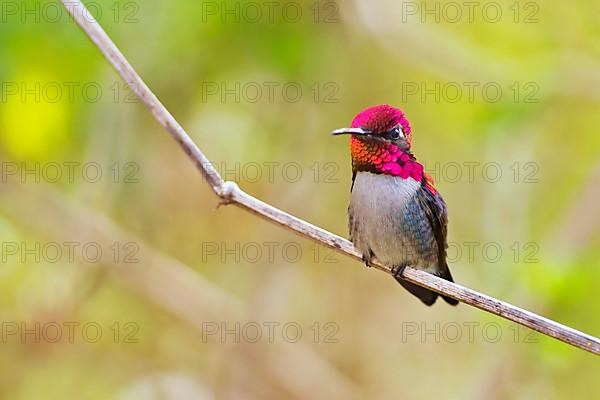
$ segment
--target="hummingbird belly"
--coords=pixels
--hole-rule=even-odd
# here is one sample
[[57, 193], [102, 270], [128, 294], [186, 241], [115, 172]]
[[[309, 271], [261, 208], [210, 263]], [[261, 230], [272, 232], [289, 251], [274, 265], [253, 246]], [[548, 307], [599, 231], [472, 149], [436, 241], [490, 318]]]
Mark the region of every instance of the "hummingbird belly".
[[407, 265], [433, 273], [439, 269], [437, 246], [431, 225], [417, 198], [418, 192], [422, 190], [421, 183], [411, 178], [404, 179], [401, 177], [362, 171], [355, 176], [349, 209], [350, 219], [350, 235], [352, 241], [359, 251], [366, 255], [372, 253], [382, 263], [389, 266]]

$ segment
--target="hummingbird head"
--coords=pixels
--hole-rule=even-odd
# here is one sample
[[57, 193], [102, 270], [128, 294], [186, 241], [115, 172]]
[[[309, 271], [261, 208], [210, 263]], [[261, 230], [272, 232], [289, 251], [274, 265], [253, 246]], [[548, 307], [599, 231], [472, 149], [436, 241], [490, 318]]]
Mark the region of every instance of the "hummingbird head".
[[404, 178], [411, 177], [419, 181], [423, 175], [423, 168], [415, 159], [411, 152], [412, 142], [410, 123], [400, 109], [387, 105], [377, 105], [366, 109], [357, 114], [353, 120], [350, 128], [343, 128], [332, 131], [333, 135], [351, 134], [351, 151], [353, 171], [365, 171], [400, 176]]

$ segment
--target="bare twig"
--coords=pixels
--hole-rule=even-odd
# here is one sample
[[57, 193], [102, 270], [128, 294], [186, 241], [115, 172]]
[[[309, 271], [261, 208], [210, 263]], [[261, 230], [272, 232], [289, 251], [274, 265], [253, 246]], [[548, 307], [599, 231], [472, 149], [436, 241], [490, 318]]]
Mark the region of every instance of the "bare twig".
[[[225, 182], [185, 131], [143, 81], [98, 23], [91, 18], [89, 13], [80, 1], [68, 0], [61, 0], [77, 22], [122, 77], [129, 84], [140, 99], [152, 113], [161, 125], [170, 133], [192, 160], [223, 204], [234, 204], [261, 217], [296, 233], [359, 260], [360, 255], [349, 241], [273, 207], [245, 193], [233, 182]], [[595, 354], [600, 355], [600, 339], [596, 338], [528, 311], [454, 283], [449, 282], [425, 272], [411, 268], [405, 268], [403, 278], [408, 281], [453, 298], [462, 302], [497, 315], [574, 346]], [[374, 267], [389, 274], [392, 272], [390, 267], [375, 263]]]

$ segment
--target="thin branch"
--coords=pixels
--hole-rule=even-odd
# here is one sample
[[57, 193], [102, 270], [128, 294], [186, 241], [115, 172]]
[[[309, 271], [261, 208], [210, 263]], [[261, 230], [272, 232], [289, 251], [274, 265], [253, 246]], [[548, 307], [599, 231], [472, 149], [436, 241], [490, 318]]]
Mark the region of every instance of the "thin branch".
[[[263, 218], [316, 242], [357, 259], [362, 257], [349, 241], [286, 213], [245, 193], [233, 182], [224, 182], [220, 175], [180, 125], [147, 86], [97, 22], [91, 18], [81, 1], [61, 0], [76, 21], [151, 112], [162, 126], [169, 132], [195, 164], [220, 200], [222, 204], [234, 204]], [[405, 268], [403, 275], [405, 280], [453, 298], [462, 302], [520, 324], [536, 331], [600, 356], [600, 339], [594, 337], [494, 298], [413, 268]], [[375, 263], [374, 267], [391, 275], [391, 267]]]

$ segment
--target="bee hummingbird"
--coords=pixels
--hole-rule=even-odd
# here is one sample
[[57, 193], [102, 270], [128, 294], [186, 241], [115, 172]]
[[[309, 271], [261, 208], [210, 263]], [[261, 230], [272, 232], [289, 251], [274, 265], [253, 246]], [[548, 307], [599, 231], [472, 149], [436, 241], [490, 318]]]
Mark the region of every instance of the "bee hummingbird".
[[[411, 151], [412, 145], [411, 126], [402, 111], [389, 105], [379, 105], [365, 109], [354, 118], [350, 127], [334, 130], [333, 135], [351, 135], [350, 144], [353, 170], [349, 216], [350, 240], [361, 253], [365, 264], [369, 267], [374, 256], [385, 265], [390, 266], [396, 280], [406, 289], [427, 305], [432, 305], [438, 297], [437, 293], [401, 279], [404, 268], [408, 266], [431, 273], [449, 281], [453, 280], [446, 261], [447, 237], [447, 206], [434, 186], [433, 180], [425, 174], [423, 165], [418, 162]], [[443, 299], [451, 305], [459, 304], [456, 300], [442, 295]]]

